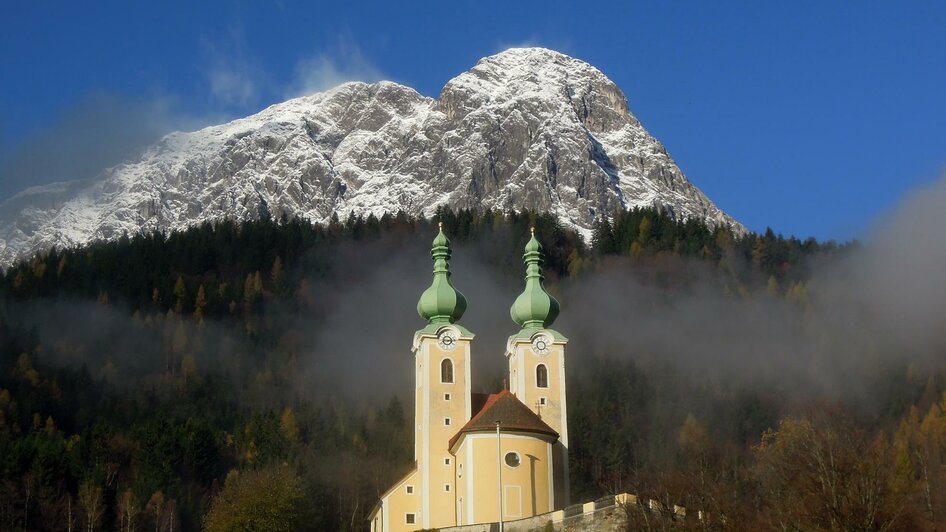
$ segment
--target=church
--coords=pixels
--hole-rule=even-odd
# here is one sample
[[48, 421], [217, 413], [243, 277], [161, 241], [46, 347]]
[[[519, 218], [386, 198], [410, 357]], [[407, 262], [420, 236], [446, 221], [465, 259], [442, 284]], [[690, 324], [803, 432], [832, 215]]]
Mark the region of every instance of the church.
[[550, 327], [559, 313], [559, 302], [545, 291], [541, 278], [542, 249], [534, 233], [525, 248], [525, 288], [513, 303], [509, 313], [519, 329], [508, 338], [505, 354], [508, 364], [508, 389], [492, 395], [471, 392], [471, 359], [474, 334], [458, 323], [466, 308], [466, 298], [452, 285], [449, 268], [450, 242], [441, 229], [432, 244], [433, 280], [418, 300], [417, 311], [428, 324], [414, 334], [412, 349], [415, 369], [414, 468], [381, 495], [369, 516], [371, 532], [398, 532], [521, 519], [558, 510], [569, 504], [568, 441], [565, 378], [565, 337]]

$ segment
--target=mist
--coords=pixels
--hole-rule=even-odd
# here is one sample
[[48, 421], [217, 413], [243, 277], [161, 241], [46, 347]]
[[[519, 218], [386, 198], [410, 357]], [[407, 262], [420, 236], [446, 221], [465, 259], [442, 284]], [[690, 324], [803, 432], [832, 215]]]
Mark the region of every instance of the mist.
[[[432, 235], [417, 235], [407, 246], [347, 247], [334, 260], [354, 278], [340, 286], [315, 288], [316, 294], [330, 293], [331, 302], [324, 320], [310, 316], [299, 316], [300, 327], [314, 332], [309, 337], [310, 353], [299, 381], [300, 390], [311, 386], [344, 394], [356, 391], [359, 399], [375, 402], [395, 396], [412, 402], [414, 366], [412, 348], [413, 333], [426, 325], [415, 309], [421, 293], [430, 285], [433, 264], [429, 254]], [[468, 300], [467, 310], [459, 322], [474, 334], [471, 363], [474, 389], [494, 391], [505, 365], [506, 338], [517, 330], [509, 315], [509, 308], [521, 289], [512, 276], [497, 275], [494, 268], [484, 263], [475, 246], [455, 246], [450, 264], [454, 285]]]
[[643, 364], [671, 364], [704, 380], [756, 391], [764, 390], [798, 399], [820, 398], [866, 404], [879, 399], [871, 387], [874, 374], [888, 367], [908, 365], [920, 371], [942, 366], [946, 359], [946, 285], [941, 278], [946, 269], [946, 177], [907, 196], [895, 209], [875, 221], [864, 242], [838, 261], [811, 264], [812, 275], [801, 297], [775, 297], [765, 292], [733, 295], [705, 261], [682, 260], [680, 265], [694, 281], [684, 292], [656, 287], [647, 266], [630, 264], [628, 259], [616, 259], [597, 274], [561, 286], [563, 307], [557, 327], [571, 338], [570, 365], [580, 364], [582, 354], [632, 359]]
[[[688, 280], [685, 287], [668, 287], [658, 280], [667, 263], [626, 258], [606, 259], [596, 272], [570, 280], [545, 283], [562, 304], [561, 316], [552, 327], [568, 336], [567, 366], [578, 371], [591, 358], [629, 359], [643, 368], [672, 367], [695, 380], [732, 389], [776, 394], [798, 402], [814, 399], [851, 402], [872, 409], [885, 399], [872, 387], [880, 372], [907, 366], [919, 372], [941, 367], [946, 359], [946, 284], [939, 279], [946, 269], [946, 177], [908, 196], [893, 210], [876, 220], [861, 244], [847, 251], [842, 259], [811, 263], [812, 275], [794, 298], [783, 295], [793, 287], [778, 287], [779, 296], [762, 290], [736, 294], [707, 261], [677, 258], [669, 267]], [[410, 399], [413, 365], [410, 347], [413, 332], [424, 325], [413, 306], [430, 281], [431, 264], [426, 240], [419, 236], [410, 246], [392, 250], [361, 249], [351, 251], [365, 267], [362, 280], [338, 287], [328, 316], [313, 335], [311, 364], [306, 372], [373, 398], [397, 395]], [[524, 271], [518, 256], [509, 258], [498, 272], [488, 241], [455, 246], [451, 263], [453, 284], [467, 296], [468, 308], [460, 323], [476, 334], [472, 350], [474, 390], [493, 391], [505, 375], [504, 342], [517, 329], [507, 311], [522, 288]], [[339, 257], [346, 265], [353, 257]]]
[[0, 201], [26, 188], [58, 182], [83, 180], [95, 178], [107, 168], [120, 163], [174, 129], [194, 127], [203, 122], [187, 118], [175, 112], [172, 98], [161, 97], [137, 99], [103, 92], [89, 94], [66, 111], [51, 124], [23, 140], [0, 158]]
[[[844, 401], [871, 413], [887, 399], [874, 385], [886, 371], [908, 369], [918, 374], [942, 368], [946, 352], [946, 285], [939, 278], [946, 269], [946, 177], [907, 196], [897, 207], [875, 221], [863, 243], [830, 260], [814, 258], [807, 266], [812, 273], [803, 286], [750, 290], [735, 289], [717, 270], [726, 265], [674, 256], [605, 258], [593, 270], [568, 279], [547, 279], [547, 289], [561, 301], [561, 314], [552, 327], [569, 338], [566, 363], [571, 378], [578, 378], [592, 360], [628, 361], [650, 374], [671, 371], [696, 387], [779, 396], [794, 404], [815, 400]], [[425, 324], [415, 311], [416, 300], [430, 283], [432, 266], [429, 250], [435, 229], [428, 231], [383, 234], [377, 239], [341, 242], [331, 256], [311, 257], [287, 268], [287, 275], [298, 288], [292, 302], [270, 300], [259, 320], [282, 331], [275, 346], [253, 345], [240, 329], [257, 326], [236, 316], [207, 319], [200, 325], [187, 318], [144, 312], [131, 316], [127, 304], [114, 298], [106, 305], [61, 297], [2, 305], [8, 321], [25, 330], [33, 329], [46, 349], [42, 355], [54, 364], [88, 368], [92, 375], [121, 387], [145, 382], [188, 355], [197, 371], [231, 374], [243, 401], [272, 406], [288, 400], [317, 401], [332, 397], [369, 408], [395, 397], [410, 406], [413, 387], [412, 337]], [[518, 329], [509, 316], [509, 307], [523, 288], [524, 267], [518, 253], [510, 257], [498, 250], [520, 249], [527, 238], [502, 225], [490, 239], [454, 242], [451, 265], [453, 285], [467, 296], [468, 308], [460, 323], [475, 334], [471, 359], [474, 391], [497, 392], [506, 373], [505, 340]], [[698, 407], [701, 398], [683, 390], [663, 390], [687, 407]], [[324, 266], [321, 272], [307, 270], [314, 261]]]

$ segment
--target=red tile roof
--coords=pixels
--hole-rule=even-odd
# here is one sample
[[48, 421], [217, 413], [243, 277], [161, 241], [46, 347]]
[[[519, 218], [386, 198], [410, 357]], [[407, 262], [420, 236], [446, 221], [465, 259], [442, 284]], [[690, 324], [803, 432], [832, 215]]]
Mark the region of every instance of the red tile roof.
[[473, 414], [470, 420], [450, 439], [449, 446], [451, 450], [462, 434], [474, 432], [496, 431], [496, 421], [500, 421], [502, 431], [528, 432], [547, 435], [557, 439], [558, 433], [545, 423], [515, 396], [506, 389], [496, 394], [471, 394], [471, 410]]

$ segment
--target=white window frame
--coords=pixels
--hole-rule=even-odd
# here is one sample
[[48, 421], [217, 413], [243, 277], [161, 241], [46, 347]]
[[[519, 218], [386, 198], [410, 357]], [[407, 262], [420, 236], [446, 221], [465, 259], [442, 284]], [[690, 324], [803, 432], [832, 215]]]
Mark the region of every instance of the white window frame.
[[[539, 388], [546, 389], [550, 387], [550, 379], [548, 367], [544, 364], [537, 364], [535, 369], [536, 383], [536, 387]], [[539, 378], [538, 379], [539, 373], [539, 369], [540, 367], [544, 369], [545, 377], [545, 386], [540, 385]]]
[[[441, 368], [440, 382], [443, 384], [453, 384], [456, 382], [455, 369], [455, 365], [450, 357], [446, 357], [441, 361], [440, 370]], [[450, 366], [450, 374], [451, 380], [447, 381], [443, 380], [444, 373], [443, 368], [445, 362], [449, 362]]]

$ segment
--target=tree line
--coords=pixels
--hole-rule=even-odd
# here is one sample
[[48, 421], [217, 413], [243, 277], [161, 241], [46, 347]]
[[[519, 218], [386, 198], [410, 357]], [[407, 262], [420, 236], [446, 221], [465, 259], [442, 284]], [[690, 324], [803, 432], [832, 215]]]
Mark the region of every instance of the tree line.
[[[496, 276], [522, 277], [521, 252], [530, 226], [535, 226], [546, 253], [545, 274], [551, 290], [619, 268], [633, 270], [664, 292], [686, 290], [693, 278], [682, 264], [695, 263], [711, 273], [732, 299], [757, 293], [805, 304], [813, 262], [841, 258], [857, 245], [786, 238], [771, 231], [743, 234], [651, 209], [628, 210], [595, 224], [589, 243], [547, 214], [439, 210], [433, 220], [397, 215], [335, 218], [323, 226], [293, 219], [207, 223], [174, 234], [150, 233], [45, 253], [10, 267], [0, 279], [0, 530], [362, 530], [375, 499], [412, 464], [412, 406], [395, 397], [370, 403], [330, 390], [310, 390], [306, 395], [289, 385], [308, 353], [290, 316], [311, 315], [316, 333], [335, 305], [326, 287], [358, 281], [358, 260], [338, 261], [345, 250], [427, 243], [440, 221], [454, 243], [470, 245]], [[946, 523], [946, 403], [943, 371], [920, 371], [906, 363], [875, 368], [878, 385], [888, 390], [884, 407], [867, 415], [856, 404], [812, 398], [804, 403], [697, 377], [681, 368], [588, 352], [568, 376], [573, 499], [585, 501], [623, 490], [690, 509], [687, 519], [651, 519], [647, 513], [635, 517], [637, 527], [656, 528], [839, 530], [941, 529]], [[57, 335], [30, 323], [48, 307], [78, 302], [118, 327], [82, 335]]]

